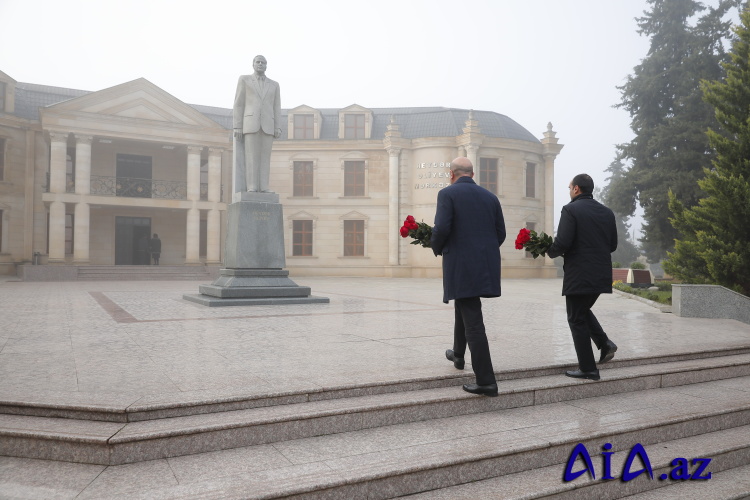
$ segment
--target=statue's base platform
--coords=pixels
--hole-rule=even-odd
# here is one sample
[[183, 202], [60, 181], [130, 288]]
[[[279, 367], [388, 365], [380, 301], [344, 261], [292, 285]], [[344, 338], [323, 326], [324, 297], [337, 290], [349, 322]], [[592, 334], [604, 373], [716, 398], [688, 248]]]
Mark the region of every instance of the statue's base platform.
[[186, 300], [210, 307], [260, 305], [303, 304], [318, 303], [330, 303], [329, 298], [310, 295], [310, 287], [300, 286], [288, 277], [288, 271], [281, 269], [221, 269], [219, 277], [210, 285], [199, 285], [199, 294], [186, 294], [182, 296]]

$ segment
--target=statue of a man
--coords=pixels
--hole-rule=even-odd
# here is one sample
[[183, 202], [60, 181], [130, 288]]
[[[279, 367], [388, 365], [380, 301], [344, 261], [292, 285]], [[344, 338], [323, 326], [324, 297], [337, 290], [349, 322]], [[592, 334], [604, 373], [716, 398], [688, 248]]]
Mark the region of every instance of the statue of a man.
[[[280, 101], [280, 91], [279, 84], [265, 76], [267, 62], [264, 56], [258, 55], [253, 60], [254, 74], [240, 76], [237, 88], [233, 111], [233, 126], [235, 142], [236, 161], [235, 192], [269, 192], [270, 161], [273, 139], [281, 136]], [[244, 149], [244, 159], [239, 152]]]

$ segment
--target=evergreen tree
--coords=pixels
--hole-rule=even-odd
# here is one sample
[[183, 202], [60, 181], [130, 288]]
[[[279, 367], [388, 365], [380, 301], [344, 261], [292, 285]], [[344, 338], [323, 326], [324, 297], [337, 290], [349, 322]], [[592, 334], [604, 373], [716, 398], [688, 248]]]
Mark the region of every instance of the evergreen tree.
[[[616, 251], [612, 253], [612, 262], [629, 263], [635, 260], [640, 254], [638, 249], [630, 237], [630, 230], [631, 226], [628, 222], [629, 217], [623, 215], [613, 210], [615, 214], [618, 239], [618, 246]], [[611, 202], [610, 198], [612, 193], [613, 185], [616, 186], [622, 181], [625, 171], [625, 167], [623, 162], [622, 151], [618, 149], [618, 153], [615, 159], [606, 170], [612, 174], [606, 179], [608, 182], [602, 189], [598, 198], [606, 205], [610, 206]]]
[[[633, 216], [636, 202], [644, 208], [643, 248], [650, 260], [658, 261], [672, 248], [677, 234], [669, 221], [668, 194], [670, 190], [688, 207], [696, 204], [701, 195], [697, 182], [704, 168], [710, 165], [712, 157], [705, 130], [716, 123], [712, 108], [703, 101], [699, 83], [703, 79], [719, 79], [722, 75], [721, 62], [727, 58], [722, 41], [729, 37], [731, 22], [721, 20], [731, 8], [738, 5], [738, 0], [720, 0], [717, 7], [706, 7], [700, 2], [692, 0], [648, 0], [652, 10], [637, 20], [640, 34], [651, 37], [650, 51], [620, 88], [623, 97], [619, 106], [630, 113], [635, 138], [629, 143], [621, 145], [623, 158], [630, 161], [631, 167], [611, 186], [610, 207], [623, 216]], [[692, 26], [689, 21], [705, 11]]]
[[670, 193], [670, 207], [674, 214], [672, 222], [681, 235], [664, 267], [667, 272], [685, 281], [700, 283], [717, 283], [750, 296], [750, 25], [750, 10], [746, 10], [740, 15], [741, 23], [735, 30], [737, 36], [732, 47], [730, 61], [723, 65], [726, 72], [726, 78], [703, 82], [701, 86], [707, 103], [714, 108], [719, 127], [708, 131], [709, 142], [716, 152], [712, 170], [704, 169], [704, 177], [698, 183], [706, 195], [696, 206], [687, 207], [674, 193]]

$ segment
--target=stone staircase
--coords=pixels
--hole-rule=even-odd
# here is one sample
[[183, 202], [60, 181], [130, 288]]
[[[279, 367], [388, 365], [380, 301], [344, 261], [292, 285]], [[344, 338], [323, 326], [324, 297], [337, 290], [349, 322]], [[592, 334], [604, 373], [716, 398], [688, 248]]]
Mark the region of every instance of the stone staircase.
[[[237, 471], [172, 487], [132, 491], [122, 498], [391, 498], [408, 495], [414, 499], [465, 498], [621, 498], [630, 495], [647, 499], [649, 494], [684, 496], [706, 491], [695, 498], [742, 498], [750, 493], [750, 348], [727, 349], [614, 361], [605, 366], [599, 383], [562, 377], [563, 366], [498, 373], [500, 395], [496, 398], [479, 397], [461, 391], [460, 385], [473, 380], [465, 371], [452, 376], [269, 394], [240, 393], [215, 398], [185, 398], [159, 402], [136, 396], [38, 393], [33, 400], [4, 391], [0, 392], [0, 455], [105, 465], [135, 464], [149, 460], [212, 457], [223, 450], [240, 449], [248, 457], [271, 446], [289, 460], [279, 466], [251, 472], [236, 463]], [[710, 458], [710, 480], [679, 480], [669, 477], [675, 458]], [[585, 474], [569, 482], [561, 481], [570, 455], [580, 442], [591, 456], [595, 477]], [[653, 480], [646, 473], [622, 482], [625, 461], [638, 443], [644, 448], [653, 471]], [[601, 453], [607, 443], [611, 444], [611, 479], [607, 481]], [[627, 471], [644, 469], [640, 456]], [[584, 460], [580, 456], [571, 471], [584, 469]]]
[[154, 266], [116, 266], [78, 266], [78, 281], [118, 281], [125, 280], [129, 281], [148, 280], [164, 281], [171, 280], [205, 280], [210, 281], [212, 278], [206, 266], [168, 266], [164, 265]]

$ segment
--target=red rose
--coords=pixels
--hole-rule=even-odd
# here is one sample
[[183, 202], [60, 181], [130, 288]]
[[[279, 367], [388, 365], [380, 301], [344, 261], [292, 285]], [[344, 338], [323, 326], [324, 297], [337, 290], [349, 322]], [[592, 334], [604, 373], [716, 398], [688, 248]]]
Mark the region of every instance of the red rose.
[[410, 215], [406, 217], [405, 222], [415, 223], [416, 222], [414, 217]]
[[408, 237], [409, 233], [409, 228], [405, 227], [407, 226], [402, 226], [400, 229], [400, 235], [404, 238]]
[[520, 250], [524, 248], [524, 244], [528, 242], [531, 239], [530, 232], [527, 228], [522, 228], [519, 232], [515, 242], [515, 248]]
[[407, 221], [405, 224], [405, 228], [406, 227], [410, 230], [415, 230], [419, 227], [417, 223], [412, 221], [412, 222]]

